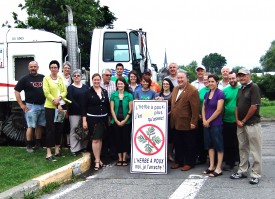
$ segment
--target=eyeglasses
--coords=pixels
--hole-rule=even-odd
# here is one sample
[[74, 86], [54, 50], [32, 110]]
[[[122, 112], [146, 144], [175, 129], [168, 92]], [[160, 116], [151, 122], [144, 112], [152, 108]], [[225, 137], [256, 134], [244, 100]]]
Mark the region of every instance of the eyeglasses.
[[243, 73], [239, 74], [238, 73], [238, 77], [243, 77], [247, 74], [241, 74]]
[[73, 75], [73, 77], [80, 77], [80, 75]]
[[113, 75], [109, 74], [105, 74], [103, 75], [111, 77]]

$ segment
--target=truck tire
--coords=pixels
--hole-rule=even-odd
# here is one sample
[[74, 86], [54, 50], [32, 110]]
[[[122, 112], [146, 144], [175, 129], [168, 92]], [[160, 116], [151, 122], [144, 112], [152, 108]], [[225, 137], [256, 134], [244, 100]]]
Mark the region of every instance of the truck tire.
[[25, 141], [26, 133], [26, 124], [24, 115], [21, 113], [12, 113], [6, 121], [4, 122], [3, 127], [3, 133], [9, 138], [15, 141], [23, 142]]

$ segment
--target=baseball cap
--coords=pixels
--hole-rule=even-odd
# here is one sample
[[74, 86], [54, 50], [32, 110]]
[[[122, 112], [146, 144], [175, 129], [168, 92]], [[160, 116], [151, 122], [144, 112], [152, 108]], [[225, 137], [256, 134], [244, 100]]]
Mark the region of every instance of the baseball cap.
[[151, 70], [148, 68], [144, 70], [144, 75], [146, 73], [150, 73], [151, 75]]
[[241, 68], [240, 70], [239, 68], [238, 74], [246, 74], [244, 75], [249, 74], [250, 74], [250, 71], [249, 70], [245, 68]]
[[196, 69], [196, 71], [199, 69], [207, 70], [206, 69], [205, 67], [201, 65], [202, 66], [198, 66]]

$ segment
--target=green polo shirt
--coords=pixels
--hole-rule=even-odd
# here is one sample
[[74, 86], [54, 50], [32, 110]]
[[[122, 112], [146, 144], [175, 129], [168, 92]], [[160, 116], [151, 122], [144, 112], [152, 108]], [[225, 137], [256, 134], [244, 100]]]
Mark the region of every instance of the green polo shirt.
[[[127, 114], [129, 111], [129, 102], [133, 101], [133, 95], [130, 93], [126, 91], [124, 91], [124, 95], [122, 100], [123, 114], [124, 118], [126, 118]], [[119, 95], [118, 91], [116, 91], [111, 94], [110, 101], [113, 101], [114, 103], [114, 111], [117, 116], [119, 104], [120, 98], [119, 100]], [[131, 118], [125, 123], [127, 124], [131, 123]], [[112, 117], [111, 122], [111, 124], [114, 124], [114, 120]]]
[[230, 85], [223, 89], [223, 90], [225, 98], [224, 101], [224, 112], [223, 121], [226, 122], [230, 123], [234, 123], [236, 122], [235, 113], [237, 97], [238, 91], [240, 87], [240, 85], [236, 86], [237, 87], [233, 87]]
[[211, 90], [207, 87], [204, 87], [199, 90], [200, 105], [200, 115], [202, 111], [202, 106], [204, 101], [204, 97], [206, 93], [210, 91]]

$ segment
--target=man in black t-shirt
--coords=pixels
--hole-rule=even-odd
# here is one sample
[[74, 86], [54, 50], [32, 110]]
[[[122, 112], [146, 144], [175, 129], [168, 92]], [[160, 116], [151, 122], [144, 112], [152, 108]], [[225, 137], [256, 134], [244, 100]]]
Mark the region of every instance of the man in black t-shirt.
[[[44, 75], [38, 74], [37, 72], [39, 67], [37, 61], [31, 61], [28, 66], [29, 74], [20, 79], [14, 89], [15, 90], [15, 94], [17, 101], [21, 108], [25, 113], [26, 123], [27, 121], [26, 139], [27, 149], [26, 147], [27, 152], [32, 152], [36, 149], [41, 148], [41, 140], [43, 127], [46, 125], [45, 114], [44, 108], [45, 98], [42, 85], [43, 85], [43, 81]], [[35, 131], [36, 144], [32, 149], [31, 144], [33, 134], [33, 128]], [[20, 92], [25, 91], [25, 104], [23, 103]]]
[[262, 169], [262, 136], [260, 120], [260, 107], [261, 99], [260, 90], [256, 83], [251, 82], [250, 70], [243, 68], [238, 71], [238, 77], [240, 82], [242, 86], [238, 91], [236, 109], [235, 111], [237, 128], [237, 135], [239, 143], [239, 151], [240, 159], [239, 168], [237, 172], [230, 177], [233, 179], [237, 179], [246, 178], [249, 170], [250, 165], [249, 160], [249, 154], [251, 153], [253, 157], [253, 163], [251, 168], [250, 179], [249, 184], [258, 184], [261, 177]]

